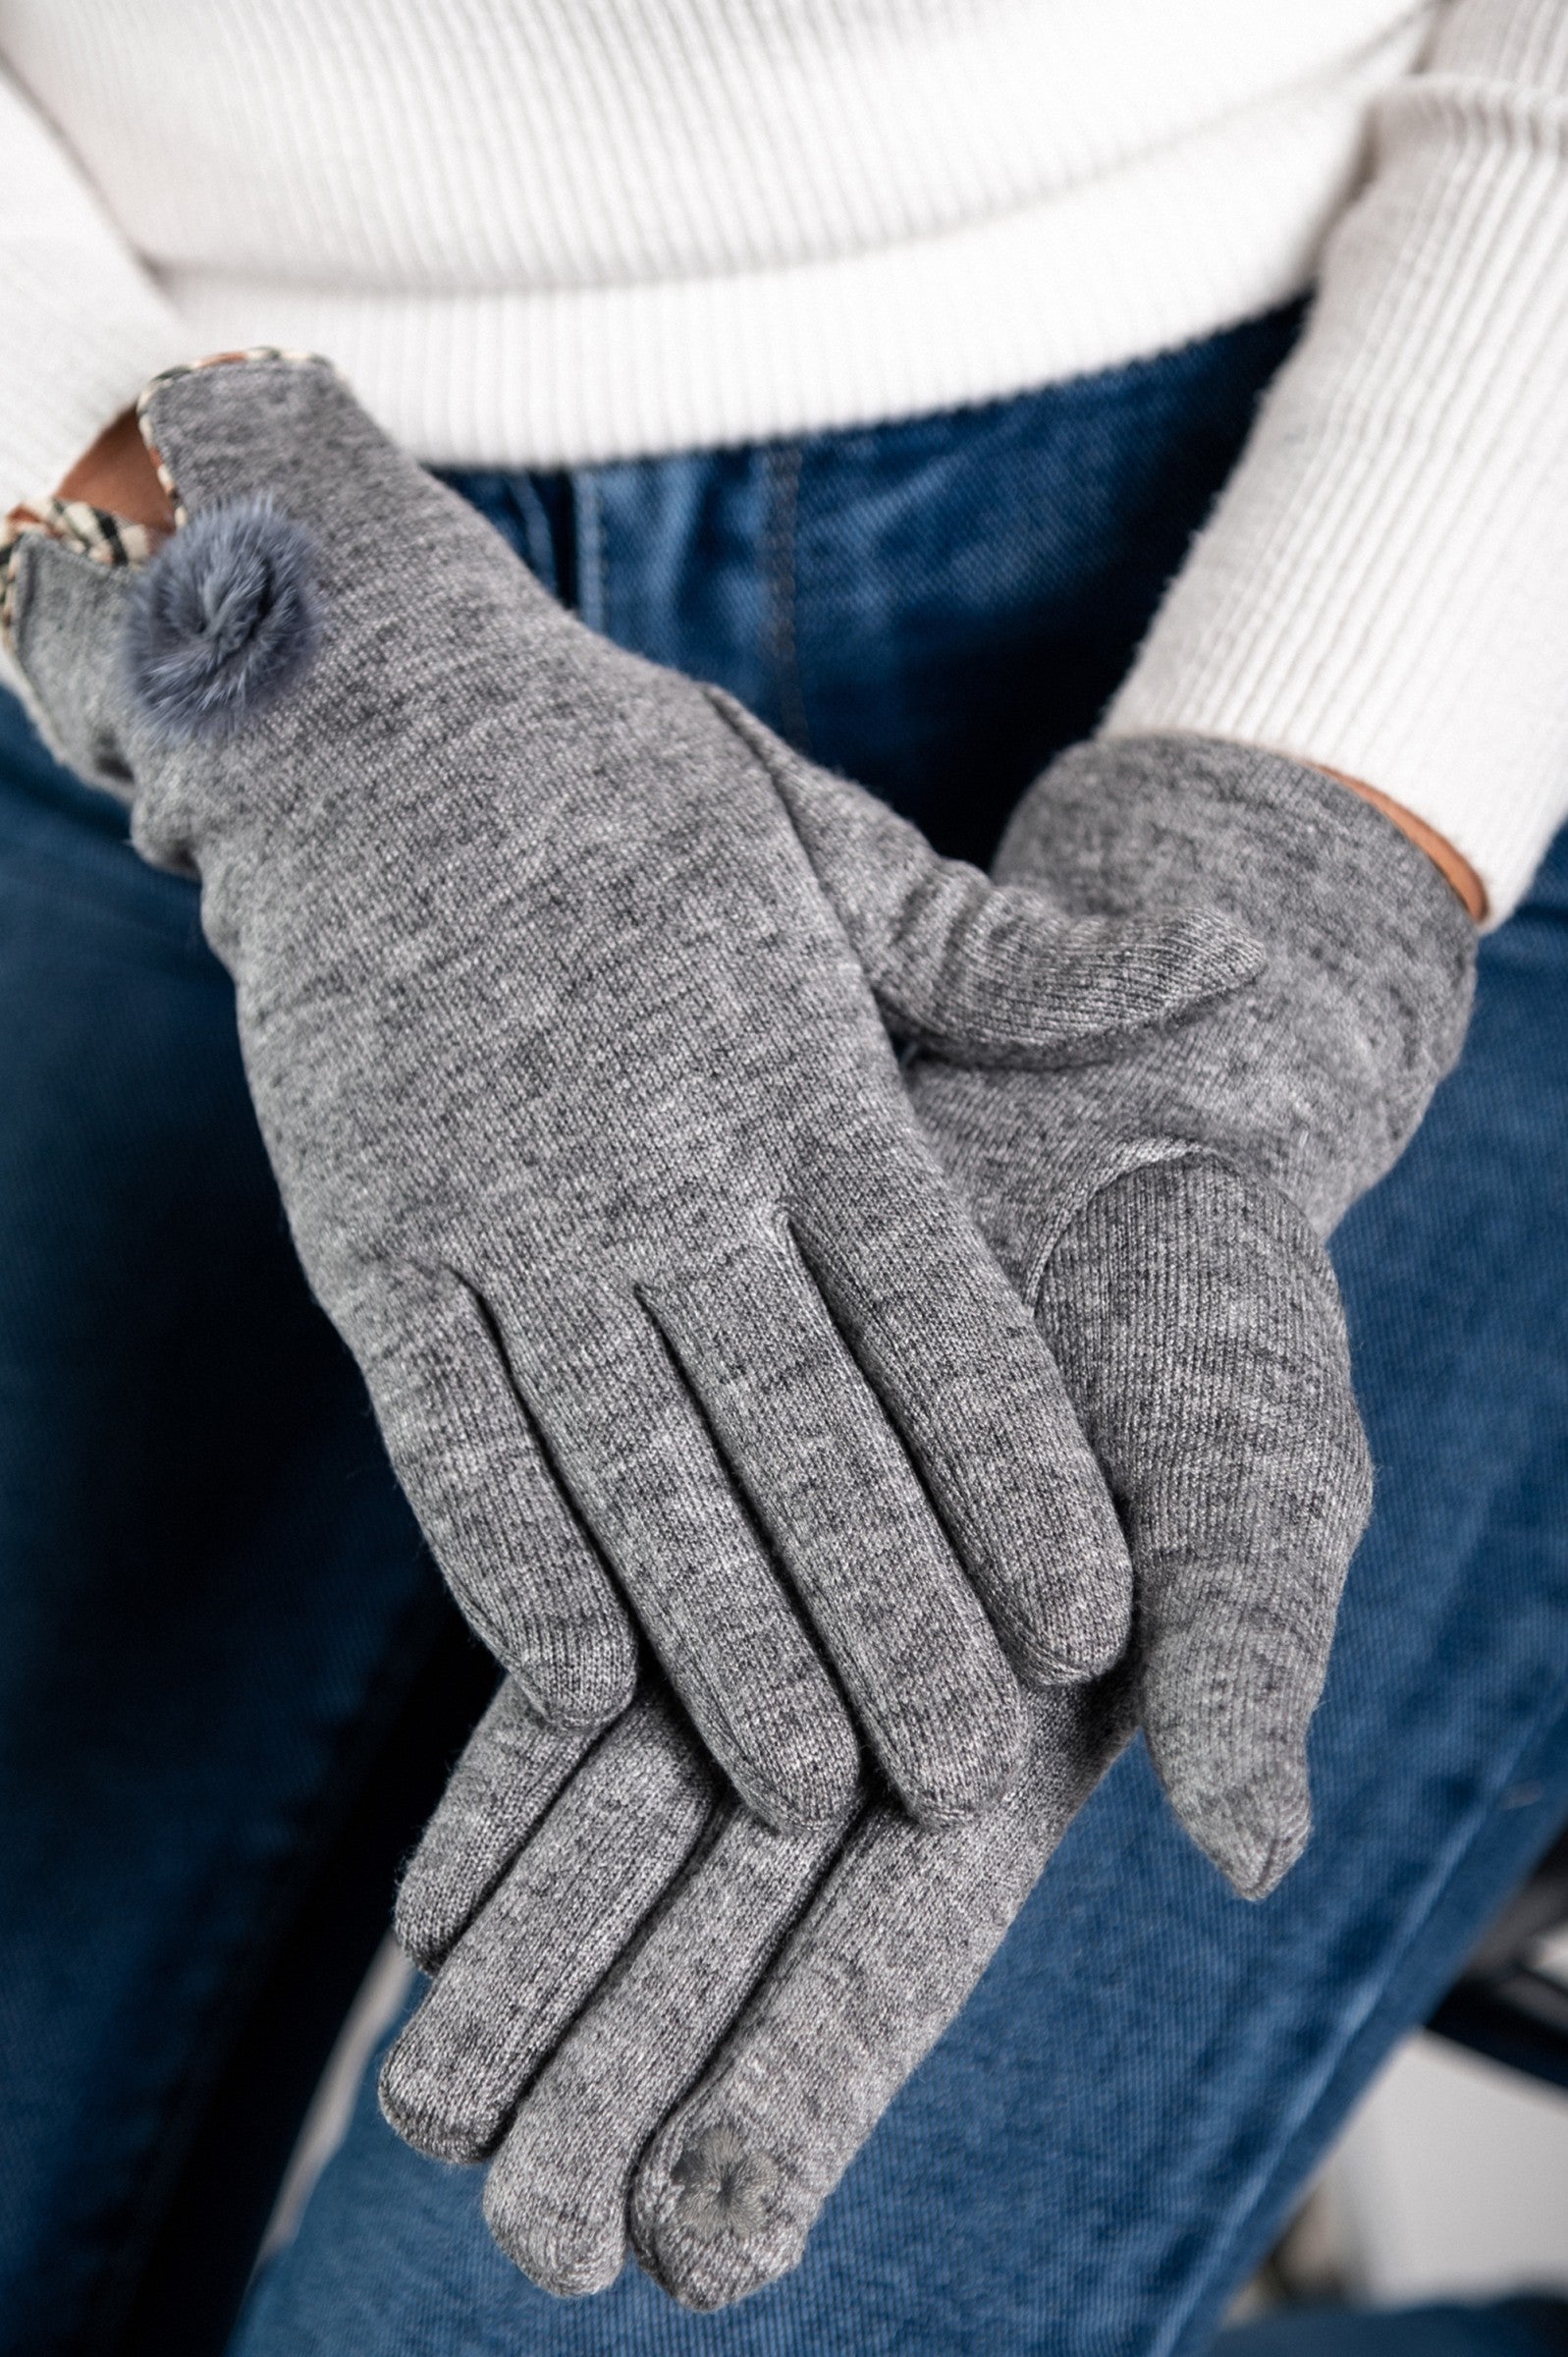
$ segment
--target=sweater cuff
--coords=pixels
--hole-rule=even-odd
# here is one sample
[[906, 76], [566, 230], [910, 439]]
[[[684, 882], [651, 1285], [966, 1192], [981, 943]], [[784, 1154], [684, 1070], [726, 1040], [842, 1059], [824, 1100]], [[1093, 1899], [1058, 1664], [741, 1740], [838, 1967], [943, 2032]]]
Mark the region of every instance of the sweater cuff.
[[0, 74], [0, 137], [7, 161], [0, 209], [0, 512], [51, 489], [153, 374], [188, 354], [190, 336], [156, 283], [131, 252], [59, 137], [5, 77]]
[[1568, 40], [1547, 56], [1514, 61], [1508, 80], [1433, 67], [1383, 102], [1374, 178], [1328, 245], [1317, 305], [1302, 344], [1272, 387], [1241, 465], [1171, 590], [1104, 726], [1108, 736], [1181, 732], [1259, 744], [1377, 787], [1443, 835], [1481, 875], [1493, 924], [1517, 904], [1568, 804]]

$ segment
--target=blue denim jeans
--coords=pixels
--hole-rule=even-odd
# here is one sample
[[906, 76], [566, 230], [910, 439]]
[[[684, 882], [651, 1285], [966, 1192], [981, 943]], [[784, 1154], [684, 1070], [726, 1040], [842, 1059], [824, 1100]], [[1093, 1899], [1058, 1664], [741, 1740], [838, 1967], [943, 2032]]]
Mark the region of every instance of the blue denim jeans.
[[[0, 756], [0, 2352], [217, 2348], [235, 2272], [331, 2005], [384, 1916], [392, 1858], [415, 1812], [410, 1756], [472, 1709], [476, 1680], [376, 1446], [354, 1372], [302, 1292], [243, 1096], [226, 982], [201, 946], [189, 891], [137, 865], [109, 807], [59, 776], [13, 716]], [[1136, 1750], [1087, 1808], [962, 2018], [898, 2100], [827, 2211], [798, 2275], [726, 2317], [684, 2317], [633, 2270], [601, 2299], [567, 2305], [534, 2291], [493, 2249], [479, 2214], [480, 2175], [414, 2157], [379, 2121], [370, 2085], [292, 2244], [254, 2287], [235, 2357], [594, 2357], [1177, 2351], [1199, 2347], [1387, 2047], [1441, 1995], [1474, 1936], [1568, 1814], [1568, 843], [1525, 910], [1487, 944], [1473, 1040], [1407, 1158], [1336, 1241], [1380, 1485], [1313, 1744], [1321, 1828], [1301, 1867], [1263, 1907], [1235, 1900], [1178, 1833]], [[950, 848], [980, 857], [1037, 766], [1094, 722], [1236, 450], [1294, 323], [1279, 317], [1109, 375], [954, 416], [759, 449], [538, 476], [469, 475], [461, 485], [564, 598], [622, 642], [725, 684], [819, 759], [865, 779]]]

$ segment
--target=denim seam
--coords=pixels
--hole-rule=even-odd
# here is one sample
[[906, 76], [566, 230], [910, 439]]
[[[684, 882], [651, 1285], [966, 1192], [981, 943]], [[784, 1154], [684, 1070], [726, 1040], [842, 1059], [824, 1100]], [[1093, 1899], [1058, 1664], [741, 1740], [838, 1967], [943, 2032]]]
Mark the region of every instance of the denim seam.
[[598, 470], [586, 468], [575, 470], [571, 476], [576, 546], [576, 601], [578, 616], [588, 628], [609, 635], [609, 588], [603, 495]]
[[802, 752], [811, 752], [811, 734], [799, 669], [797, 628], [797, 559], [799, 495], [803, 459], [799, 442], [772, 446], [766, 457], [766, 501], [763, 555], [767, 581], [767, 651], [774, 674], [782, 733]]

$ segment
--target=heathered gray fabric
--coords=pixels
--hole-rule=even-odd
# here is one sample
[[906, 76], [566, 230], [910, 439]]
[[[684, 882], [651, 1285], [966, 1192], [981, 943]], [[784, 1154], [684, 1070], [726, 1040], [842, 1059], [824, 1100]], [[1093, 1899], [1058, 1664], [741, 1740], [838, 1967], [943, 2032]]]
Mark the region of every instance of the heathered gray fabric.
[[[446, 2159], [483, 2156], [528, 2090], [487, 2180], [487, 2212], [499, 2239], [537, 2279], [560, 2291], [594, 2289], [615, 2278], [626, 2254], [626, 2190], [639, 2151], [712, 2053], [842, 1843], [845, 1826], [776, 1832], [733, 1801], [666, 1705], [650, 1695], [634, 1706], [552, 1807], [544, 1797], [557, 1773], [559, 1744], [506, 1688], [474, 1736], [409, 1869], [398, 1913], [400, 1938], [428, 1969], [440, 1961], [426, 1933], [437, 1886], [448, 1893], [443, 1932], [457, 1938], [460, 1888], [474, 1918], [383, 2067], [380, 2092], [386, 2116], [417, 2148]], [[564, 2020], [593, 1996], [579, 2022], [550, 2051]], [[639, 1926], [616, 1957], [614, 1930]]]
[[432, 1992], [386, 2060], [381, 2077], [381, 2104], [392, 2124], [421, 2150], [447, 2160], [477, 2160], [492, 2150], [518, 2096], [687, 1857], [712, 1817], [719, 1794], [712, 1767], [660, 1701], [642, 1697], [605, 1734], [518, 1853], [476, 1917], [449, 1951]]
[[592, 1730], [555, 1728], [542, 1724], [514, 1680], [501, 1686], [462, 1754], [401, 1883], [396, 1905], [396, 1937], [409, 1957], [427, 1971], [434, 1971], [474, 1917], [598, 1737]]
[[[1130, 1692], [1118, 1678], [1099, 1686], [1031, 1697], [1033, 1739], [1023, 1778], [997, 1806], [960, 1827], [919, 1827], [898, 1809], [875, 1807], [857, 1823], [828, 1878], [694, 2093], [667, 2118], [632, 2174], [628, 2225], [641, 2264], [686, 2306], [713, 2310], [744, 2296], [797, 2265], [820, 2209], [900, 2087], [962, 2007], [1072, 1818], [1131, 1731]], [[497, 2216], [518, 2176], [504, 2165], [485, 2209], [502, 2244], [517, 2256], [529, 2245]], [[552, 2220], [566, 2207], [558, 2180], [520, 2188], [537, 2211]], [[597, 2029], [592, 2013], [573, 2033], [562, 2060], [589, 2052]], [[532, 2097], [525, 2100], [509, 2141], [529, 2142]], [[597, 2056], [601, 2086], [626, 2056]], [[592, 2185], [606, 2176], [602, 2159], [581, 2183]]]
[[[1304, 1739], [1325, 1671], [1342, 1578], [1370, 1507], [1370, 1467], [1352, 1394], [1338, 1294], [1319, 1237], [1400, 1153], [1463, 1039], [1474, 975], [1474, 928], [1436, 867], [1379, 812], [1329, 778], [1250, 748], [1174, 739], [1102, 743], [1070, 753], [1034, 788], [1010, 829], [999, 867], [1010, 880], [1045, 879], [1075, 914], [1125, 915], [1202, 896], [1269, 942], [1270, 964], [1254, 987], [1124, 1049], [1100, 1071], [979, 1077], [926, 1061], [909, 1077], [920, 1117], [1042, 1324], [1122, 1511], [1134, 1566], [1137, 1607], [1124, 1685], [1178, 1815], [1242, 1891], [1262, 1895], [1297, 1856], [1310, 1824]], [[631, 2211], [638, 2253], [680, 2299], [705, 2308], [738, 2297], [794, 2265], [818, 2208], [930, 2038], [920, 1937], [901, 1941], [902, 1978], [872, 1967], [892, 1894], [872, 1876], [856, 1883], [845, 1862], [840, 1924], [812, 1909], [700, 2087], [664, 2125], [634, 2178]], [[986, 1884], [1019, 1904], [1034, 1878], [1022, 1829], [1004, 1837]], [[967, 1860], [1025, 1805], [1023, 1789], [945, 1845]], [[962, 1914], [935, 1933], [958, 2001], [970, 1978]], [[712, 2181], [744, 2188], [728, 2232], [717, 2228]], [[1097, 1693], [1046, 1705], [1096, 1725]]]
[[[958, 2010], [1100, 1769], [1118, 1747], [1139, 1689], [1130, 1672], [1120, 1688], [1039, 1700], [1032, 1769], [1002, 1806], [963, 1829], [921, 1829], [885, 1810], [865, 1820], [709, 2076], [636, 2162], [644, 2138], [724, 2030], [724, 2008], [700, 2009], [690, 1992], [714, 1982], [713, 1946], [737, 1956], [736, 2000], [755, 1977], [754, 1958], [784, 1937], [785, 1906], [736, 1927], [730, 1894], [701, 1867], [686, 1884], [654, 1976], [652, 1948], [593, 2002], [522, 2101], [487, 2183], [486, 2214], [499, 2242], [538, 2280], [555, 2289], [593, 2289], [613, 2279], [622, 2258], [626, 2192], [635, 2174], [633, 2228], [642, 2262], [685, 2303], [706, 2309], [737, 2298], [795, 2265], [821, 2205], [905, 2077]], [[1307, 1801], [1298, 1744], [1321, 1677], [1342, 1567], [1366, 1512], [1365, 1458], [1348, 1385], [1338, 1305], [1313, 1240], [1279, 1198], [1258, 1200], [1222, 1165], [1156, 1164], [1112, 1184], [1076, 1223], [1054, 1259], [1054, 1274], [1083, 1288], [1069, 1381], [1082, 1381], [1098, 1441], [1106, 1431], [1127, 1453], [1107, 1468], [1145, 1484], [1134, 1542], [1143, 1570], [1138, 1656], [1164, 1669], [1141, 1687], [1146, 1734], [1194, 1830], [1266, 1887], [1305, 1837]], [[1214, 1223], [1230, 1230], [1229, 1258], [1215, 1267]], [[753, 1827], [753, 1845], [784, 1838]]]
[[1310, 1830], [1305, 1735], [1323, 1684], [1343, 1579], [1371, 1507], [1371, 1468], [1354, 1400], [1340, 1302], [1325, 1256], [1299, 1211], [1280, 1194], [1209, 1158], [1150, 1164], [1119, 1178], [1093, 1199], [1055, 1247], [1041, 1287], [1040, 1314], [1123, 1513], [1138, 1576], [1134, 1646], [1142, 1726], [1158, 1770], [1183, 1824], [1244, 1895], [1264, 1896], [1299, 1854]]
[[[626, 2259], [630, 2185], [637, 2177], [636, 2231], [642, 2261], [688, 2305], [721, 2306], [793, 2266], [820, 2206], [898, 2087], [963, 2003], [1075, 1810], [1131, 1730], [1130, 1691], [1124, 1679], [1029, 1699], [1033, 1740], [1022, 1780], [1002, 1804], [957, 1826], [923, 1828], [887, 1802], [866, 1807], [848, 1828], [778, 1833], [735, 1805], [658, 1701], [635, 1705], [530, 1836], [517, 1800], [503, 1831], [498, 1793], [535, 1794], [555, 1771], [545, 1732], [518, 1707], [493, 1709], [438, 1811], [410, 1874], [422, 1883], [468, 1849], [467, 1889], [501, 1878], [382, 2067], [382, 2109], [406, 2140], [435, 2157], [478, 2159], [499, 2145], [486, 2181], [485, 2213], [499, 2243], [537, 2282], [561, 2294], [589, 2292], [612, 2283]], [[608, 1973], [615, 1933], [637, 1927]], [[675, 2110], [717, 2055], [720, 2059], [685, 2108]]]
[[154, 388], [145, 420], [190, 517], [264, 497], [315, 538], [320, 646], [306, 678], [218, 742], [175, 743], [132, 695], [120, 657], [127, 580], [41, 537], [21, 552], [16, 647], [53, 740], [81, 772], [131, 796], [135, 839], [150, 859], [199, 875], [206, 934], [234, 976], [249, 1085], [305, 1271], [363, 1368], [397, 1471], [468, 1616], [546, 1719], [601, 1726], [627, 1703], [636, 1669], [626, 1599], [700, 1732], [748, 1803], [781, 1825], [831, 1820], [854, 1790], [859, 1755], [847, 1701], [903, 1799], [936, 1821], [985, 1802], [1016, 1773], [1026, 1725], [1015, 1675], [1084, 1677], [1113, 1660], [1125, 1639], [1131, 1579], [1115, 1516], [1046, 1351], [916, 1129], [885, 1028], [1033, 1063], [1086, 1053], [1255, 971], [1258, 952], [1204, 916], [1065, 928], [1051, 903], [944, 862], [875, 800], [797, 762], [725, 699], [615, 650], [564, 615], [480, 519], [384, 439], [327, 366], [266, 356], [183, 374]]
[[[720, 1813], [711, 1839], [527, 2090], [486, 2177], [484, 2212], [498, 2242], [534, 2280], [558, 2294], [608, 2288], [625, 2263], [629, 2184], [642, 2149], [714, 2052], [831, 1863], [842, 1833], [826, 1827], [780, 1834], [731, 1802]], [[774, 2165], [736, 2149], [742, 2181]]]
[[1285, 758], [1241, 746], [1174, 737], [1080, 746], [1055, 763], [1020, 805], [997, 863], [1007, 880], [1044, 882], [1073, 914], [1117, 918], [1197, 902], [1218, 907], [1269, 944], [1269, 966], [1253, 985], [1162, 1033], [1125, 1042], [1102, 1069], [979, 1075], [926, 1059], [908, 1076], [921, 1121], [1049, 1340], [1117, 1502], [1134, 1562], [1140, 1715], [1172, 1802], [1193, 1835], [1245, 1893], [1267, 1891], [1297, 1854], [1309, 1829], [1304, 1734], [1322, 1683], [1342, 1580], [1370, 1506], [1370, 1471], [1350, 1385], [1338, 1293], [1319, 1239], [1400, 1153], [1462, 1042], [1473, 987], [1475, 928], [1439, 871], [1383, 814], [1335, 781]]
[[[692, 1862], [655, 1928], [589, 2005], [519, 2104], [493, 2169], [485, 2205], [498, 2240], [542, 2281], [566, 2290], [608, 2282], [619, 2265], [624, 2188], [642, 2261], [683, 2302], [707, 2309], [742, 2296], [794, 2265], [821, 2205], [898, 2087], [966, 1997], [1070, 1817], [1138, 1716], [1178, 1813], [1243, 1891], [1267, 1891], [1298, 1851], [1309, 1822], [1303, 1740], [1322, 1676], [1343, 1573], [1368, 1509], [1369, 1480], [1334, 1283], [1317, 1233], [1395, 1157], [1460, 1044], [1470, 998], [1474, 934], [1448, 886], [1396, 829], [1334, 781], [1242, 748], [1173, 740], [1088, 747], [1040, 782], [1009, 837], [1008, 860], [1091, 913], [1176, 904], [1200, 888], [1271, 944], [1263, 981], [1090, 1072], [977, 1077], [924, 1063], [910, 1076], [922, 1116], [1049, 1334], [1127, 1524], [1138, 1584], [1135, 1643], [1114, 1681], [1030, 1703], [1035, 1734], [1025, 1779], [998, 1807], [963, 1827], [925, 1830], [883, 1808], [865, 1814], [793, 1930], [790, 1899], [718, 1844]], [[635, 2162], [650, 2120], [704, 2065], [717, 2057]], [[729, 2037], [723, 2027], [772, 1946], [780, 1951]], [[579, 1855], [576, 1903], [588, 1906], [600, 1868]], [[712, 1950], [737, 1962], [728, 2005]], [[447, 2065], [434, 2041], [420, 2062], [437, 2079]], [[750, 1851], [781, 1837], [749, 1828]]]

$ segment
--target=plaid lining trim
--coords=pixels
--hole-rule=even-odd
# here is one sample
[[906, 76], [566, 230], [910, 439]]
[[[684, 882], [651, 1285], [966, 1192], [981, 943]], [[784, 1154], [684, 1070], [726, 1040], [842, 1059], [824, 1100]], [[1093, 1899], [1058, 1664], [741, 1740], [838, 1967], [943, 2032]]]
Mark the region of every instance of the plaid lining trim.
[[[155, 552], [165, 536], [85, 502], [52, 496], [17, 507], [5, 518], [0, 545], [0, 639], [10, 649], [19, 555], [28, 535], [42, 533], [65, 543], [93, 562], [107, 567], [143, 566]], [[165, 384], [206, 368], [243, 361], [276, 360], [295, 365], [321, 364], [320, 356], [273, 346], [221, 353], [193, 363], [180, 363], [157, 374], [142, 390], [135, 403], [136, 419], [159, 480], [172, 505], [178, 529], [189, 521], [173, 477], [150, 435], [147, 414], [152, 399]]]
[[41, 533], [68, 544], [96, 563], [108, 567], [141, 565], [154, 553], [160, 536], [85, 502], [51, 498], [13, 511], [6, 520], [6, 537], [0, 543], [0, 634], [10, 646], [13, 605], [20, 553], [28, 535]]

